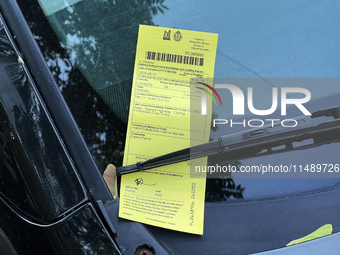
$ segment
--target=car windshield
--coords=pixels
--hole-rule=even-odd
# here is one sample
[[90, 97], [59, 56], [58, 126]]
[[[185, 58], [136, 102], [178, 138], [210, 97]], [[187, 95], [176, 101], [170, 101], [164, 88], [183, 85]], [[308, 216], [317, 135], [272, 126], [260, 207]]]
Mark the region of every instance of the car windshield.
[[[122, 165], [129, 112], [130, 98], [138, 32], [138, 28], [140, 24], [215, 33], [219, 34], [215, 68], [215, 78], [337, 78], [339, 74], [339, 66], [334, 64], [339, 58], [339, 42], [340, 36], [337, 30], [340, 20], [338, 13], [340, 7], [333, 1], [272, 1], [268, 0], [254, 1], [239, 1], [219, 0], [215, 1], [145, 0], [122, 0], [118, 1], [98, 0], [18, 0], [20, 6], [38, 43], [48, 65], [62, 93], [99, 168], [103, 171], [108, 164]], [[311, 178], [297, 179], [241, 179], [228, 177], [228, 178], [207, 179], [206, 202], [233, 201], [237, 199], [249, 200], [263, 198], [301, 194], [324, 189], [338, 188], [339, 180], [334, 178], [315, 179]], [[268, 163], [280, 162], [287, 157], [293, 159], [297, 165], [307, 162], [312, 156], [316, 163], [333, 163], [338, 156], [339, 144], [331, 144], [327, 149], [332, 152], [325, 155], [323, 147], [297, 152], [288, 152], [266, 157]], [[329, 107], [340, 105], [338, 98], [340, 91], [338, 86], [329, 87], [328, 89], [315, 85], [312, 92], [316, 95], [310, 103], [311, 109], [318, 110], [321, 105]], [[260, 165], [264, 158], [242, 160], [234, 163], [245, 165]], [[217, 138], [220, 131], [212, 132], [212, 137]], [[302, 114], [295, 111], [293, 118]]]

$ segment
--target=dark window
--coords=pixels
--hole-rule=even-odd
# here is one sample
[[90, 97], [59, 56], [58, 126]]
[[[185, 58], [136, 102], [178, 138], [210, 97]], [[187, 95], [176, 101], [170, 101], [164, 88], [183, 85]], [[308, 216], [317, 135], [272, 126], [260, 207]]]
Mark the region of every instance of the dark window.
[[[35, 0], [18, 0], [20, 5], [59, 87], [99, 167], [103, 171], [109, 162], [121, 167], [126, 132], [136, 44], [139, 24], [155, 25], [218, 33], [219, 37], [215, 68], [215, 77], [252, 78], [266, 77], [293, 78], [338, 77], [338, 68], [336, 62], [339, 52], [335, 42], [339, 37], [337, 31], [338, 19], [324, 18], [326, 11], [333, 13], [327, 17], [336, 17], [331, 3], [320, 6], [318, 1], [296, 5], [290, 1], [278, 4], [270, 2], [248, 2], [218, 1], [213, 3], [208, 1], [195, 5], [185, 1], [92, 1], [86, 0], [72, 1], [66, 6], [64, 1], [40, 1], [41, 5]], [[294, 180], [280, 179], [247, 179], [219, 178], [207, 180], [207, 192], [206, 201], [225, 201], [234, 198], [254, 199], [306, 193], [322, 189], [337, 188], [338, 179], [324, 179], [320, 182], [313, 179]], [[302, 157], [320, 154], [323, 148], [293, 154]], [[259, 159], [235, 161], [234, 164], [257, 164]], [[270, 161], [279, 161], [292, 154], [282, 154], [277, 156], [271, 156]], [[325, 98], [340, 91], [335, 89], [319, 96]], [[317, 105], [320, 101], [313, 101], [312, 105]], [[333, 151], [339, 146], [332, 144]], [[44, 7], [44, 15], [40, 7]], [[329, 157], [336, 156], [330, 153]]]

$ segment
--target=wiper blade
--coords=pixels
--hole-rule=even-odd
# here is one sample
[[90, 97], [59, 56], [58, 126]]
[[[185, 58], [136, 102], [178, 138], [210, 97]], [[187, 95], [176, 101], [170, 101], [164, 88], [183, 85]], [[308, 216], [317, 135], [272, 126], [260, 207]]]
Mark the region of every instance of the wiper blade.
[[[270, 124], [262, 127], [236, 133], [229, 135], [222, 136], [217, 140], [180, 150], [131, 165], [117, 168], [117, 176], [121, 175], [154, 168], [206, 156], [211, 156], [210, 161], [221, 161], [221, 158], [226, 162], [278, 153], [315, 147], [321, 145], [340, 141], [340, 107], [333, 107], [313, 112], [311, 116], [301, 116], [293, 119], [298, 123], [295, 127], [284, 127], [279, 123]], [[319, 124], [315, 125], [313, 119], [320, 117], [333, 117], [333, 120], [323, 122]], [[294, 146], [294, 143], [308, 140], [310, 139], [314, 140], [310, 144], [299, 146]], [[278, 149], [275, 148], [282, 147]]]

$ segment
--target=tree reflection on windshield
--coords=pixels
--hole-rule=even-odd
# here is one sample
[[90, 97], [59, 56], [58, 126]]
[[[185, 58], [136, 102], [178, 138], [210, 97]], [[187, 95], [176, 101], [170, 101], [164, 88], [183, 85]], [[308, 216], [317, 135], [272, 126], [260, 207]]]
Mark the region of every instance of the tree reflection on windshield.
[[[71, 6], [51, 14], [48, 16], [49, 20], [55, 31], [46, 28], [51, 26], [44, 17], [36, 0], [18, 0], [19, 4], [54, 77], [93, 156], [102, 173], [108, 164], [122, 165], [129, 109], [132, 80], [138, 29], [139, 24], [156, 25], [153, 21], [153, 16], [166, 14], [168, 10], [163, 0], [133, 1], [122, 1], [83, 0]], [[207, 179], [206, 202], [225, 201], [231, 197], [238, 198], [243, 198], [243, 189], [240, 185], [236, 185], [231, 178]]]

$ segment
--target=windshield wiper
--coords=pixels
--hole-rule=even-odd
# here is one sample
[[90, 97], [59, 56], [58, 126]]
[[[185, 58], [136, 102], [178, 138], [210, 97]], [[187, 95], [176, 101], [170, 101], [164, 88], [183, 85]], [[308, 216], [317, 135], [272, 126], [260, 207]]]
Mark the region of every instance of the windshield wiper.
[[[306, 149], [326, 144], [340, 141], [340, 107], [333, 107], [313, 112], [311, 116], [301, 116], [293, 119], [298, 123], [293, 127], [283, 127], [280, 122], [249, 130], [219, 137], [219, 139], [214, 141], [180, 150], [131, 165], [117, 168], [117, 176], [121, 175], [154, 168], [206, 156], [210, 156], [209, 161], [221, 161], [228, 162], [236, 160], [296, 150]], [[314, 124], [313, 119], [320, 117], [333, 117], [333, 120], [323, 122], [319, 124]], [[309, 144], [298, 146], [295, 143], [303, 142], [309, 140]]]

